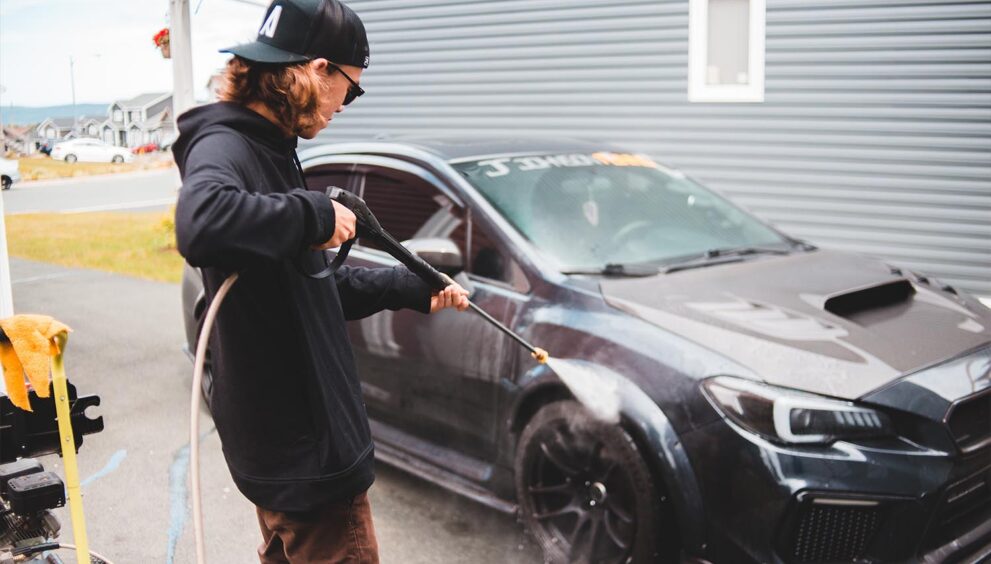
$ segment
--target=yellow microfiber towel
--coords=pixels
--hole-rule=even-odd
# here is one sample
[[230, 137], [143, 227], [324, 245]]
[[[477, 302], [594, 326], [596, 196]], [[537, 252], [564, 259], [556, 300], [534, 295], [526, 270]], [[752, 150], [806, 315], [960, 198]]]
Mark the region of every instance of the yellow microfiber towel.
[[49, 391], [51, 358], [59, 354], [59, 349], [55, 339], [58, 335], [72, 331], [69, 327], [51, 317], [42, 315], [16, 315], [10, 318], [0, 319], [0, 326], [10, 341], [0, 343], [0, 361], [2, 365], [7, 392], [12, 403], [16, 406], [27, 411], [32, 411], [28, 398], [28, 393], [24, 379], [25, 372], [38, 397], [49, 397]]

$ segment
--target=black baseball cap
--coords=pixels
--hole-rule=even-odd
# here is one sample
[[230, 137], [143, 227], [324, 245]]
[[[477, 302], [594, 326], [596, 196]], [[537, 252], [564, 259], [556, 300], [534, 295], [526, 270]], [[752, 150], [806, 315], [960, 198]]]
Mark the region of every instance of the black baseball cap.
[[255, 41], [220, 50], [257, 63], [294, 63], [323, 58], [335, 63], [365, 68], [369, 67], [369, 45], [363, 24], [355, 12], [338, 0], [275, 0], [268, 8]]

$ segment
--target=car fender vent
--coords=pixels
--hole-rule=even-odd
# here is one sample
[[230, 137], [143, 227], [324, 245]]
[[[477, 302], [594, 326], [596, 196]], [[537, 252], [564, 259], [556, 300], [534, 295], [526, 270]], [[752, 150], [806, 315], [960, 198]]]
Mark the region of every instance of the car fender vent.
[[894, 281], [862, 288], [836, 295], [827, 298], [823, 306], [826, 311], [842, 317], [850, 317], [862, 312], [869, 310], [877, 309], [901, 303], [907, 300], [915, 293], [915, 289], [907, 279], [900, 279]]
[[948, 412], [946, 419], [946, 424], [952, 436], [963, 453], [971, 453], [991, 444], [991, 389], [989, 389], [955, 403]]

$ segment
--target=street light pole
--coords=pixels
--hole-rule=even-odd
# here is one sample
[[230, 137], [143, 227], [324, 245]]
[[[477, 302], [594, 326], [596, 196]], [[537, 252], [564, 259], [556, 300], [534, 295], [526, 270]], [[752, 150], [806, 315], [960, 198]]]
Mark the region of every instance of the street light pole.
[[76, 108], [76, 101], [74, 81], [74, 60], [72, 56], [69, 57], [70, 67], [70, 78], [72, 101], [73, 127], [73, 131], [74, 133], [77, 127], [78, 118]]

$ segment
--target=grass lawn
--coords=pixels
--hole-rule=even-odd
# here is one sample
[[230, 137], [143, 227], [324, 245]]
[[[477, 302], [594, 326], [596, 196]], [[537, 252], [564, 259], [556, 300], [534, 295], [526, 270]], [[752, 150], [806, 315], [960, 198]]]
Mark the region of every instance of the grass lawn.
[[74, 267], [91, 268], [165, 282], [179, 282], [181, 277], [183, 260], [175, 249], [172, 225], [172, 211], [134, 213], [32, 214], [6, 216], [9, 254], [16, 257]]
[[83, 162], [69, 163], [43, 156], [25, 157], [18, 160], [21, 177], [26, 181], [62, 178], [137, 171], [171, 166], [172, 162], [168, 155], [157, 155], [138, 156], [132, 163], [103, 163]]

